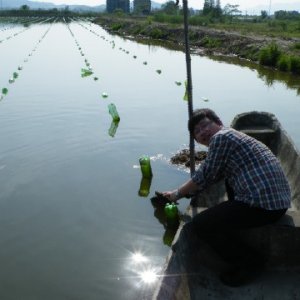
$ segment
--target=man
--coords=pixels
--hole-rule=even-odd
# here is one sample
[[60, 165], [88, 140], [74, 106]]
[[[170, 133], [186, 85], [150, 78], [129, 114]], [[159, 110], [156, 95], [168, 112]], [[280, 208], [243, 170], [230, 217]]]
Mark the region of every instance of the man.
[[174, 202], [183, 197], [196, 191], [200, 192], [219, 180], [225, 179], [229, 200], [208, 209], [195, 216], [191, 222], [186, 224], [183, 231], [188, 232], [194, 232], [198, 237], [206, 242], [225, 260], [231, 264], [232, 268], [220, 275], [222, 282], [231, 286], [238, 286], [248, 281], [252, 271], [256, 271], [263, 263], [263, 258], [254, 250], [240, 242], [232, 235], [236, 230], [261, 226], [276, 222], [286, 211], [290, 207], [291, 197], [289, 185], [278, 160], [264, 144], [244, 134], [233, 129], [224, 127], [219, 117], [211, 109], [199, 109], [194, 112], [188, 124], [189, 131], [197, 142], [208, 147], [207, 157], [190, 179], [176, 190], [163, 192], [164, 196]]

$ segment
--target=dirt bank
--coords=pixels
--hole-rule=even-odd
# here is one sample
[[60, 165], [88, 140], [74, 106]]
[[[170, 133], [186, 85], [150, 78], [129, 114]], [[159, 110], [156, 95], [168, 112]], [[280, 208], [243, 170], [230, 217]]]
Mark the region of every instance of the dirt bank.
[[[218, 30], [206, 27], [194, 26], [190, 26], [189, 31], [190, 46], [193, 53], [205, 55], [209, 54], [218, 55], [235, 56], [253, 61], [258, 61], [259, 50], [274, 41], [282, 49], [284, 53], [299, 55], [299, 53], [293, 53], [292, 46], [295, 43], [300, 41], [299, 39], [290, 39], [272, 38], [264, 36], [244, 35], [237, 32], [229, 32], [222, 30]], [[183, 26], [149, 22], [144, 19], [142, 20], [128, 19], [105, 16], [98, 18], [95, 22], [101, 25], [110, 32], [133, 39], [142, 40], [148, 39], [161, 41], [171, 43], [175, 48], [184, 49], [184, 35]]]

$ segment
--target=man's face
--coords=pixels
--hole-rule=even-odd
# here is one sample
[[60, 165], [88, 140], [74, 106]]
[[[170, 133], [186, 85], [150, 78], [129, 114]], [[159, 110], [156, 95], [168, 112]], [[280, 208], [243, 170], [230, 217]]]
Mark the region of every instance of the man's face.
[[195, 139], [197, 142], [206, 146], [208, 146], [211, 138], [215, 133], [221, 129], [221, 126], [217, 124], [213, 121], [207, 118], [204, 118], [204, 119], [197, 123], [194, 129], [194, 130], [193, 134]]

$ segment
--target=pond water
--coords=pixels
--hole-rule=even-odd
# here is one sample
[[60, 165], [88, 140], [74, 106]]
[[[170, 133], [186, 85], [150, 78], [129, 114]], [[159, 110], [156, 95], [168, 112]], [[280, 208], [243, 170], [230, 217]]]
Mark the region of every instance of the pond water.
[[[100, 27], [87, 21], [78, 21], [68, 24], [61, 22], [50, 23], [36, 20], [29, 27], [7, 23], [0, 25], [0, 62], [1, 68], [0, 87], [9, 89], [0, 102], [0, 265], [0, 299], [40, 299], [141, 299], [151, 294], [154, 285], [142, 276], [143, 272], [152, 271], [159, 273], [169, 249], [169, 235], [150, 202], [155, 190], [173, 189], [189, 178], [188, 173], [169, 164], [170, 156], [188, 144], [187, 121], [187, 104], [183, 99], [186, 74], [184, 53], [158, 46], [144, 45], [109, 34]], [[192, 59], [194, 107], [210, 107], [216, 111], [228, 126], [237, 113], [254, 110], [273, 112], [300, 148], [300, 114], [299, 78], [278, 75], [274, 72], [193, 55]], [[151, 156], [153, 175], [150, 193], [147, 197], [139, 196], [141, 177], [139, 158], [144, 154]], [[122, 120], [112, 131], [112, 120], [107, 107], [110, 102], [115, 104]], [[94, 75], [81, 78], [81, 68], [87, 69], [87, 61], [93, 69]], [[189, 203], [185, 198], [178, 206], [182, 212]], [[18, 73], [13, 83], [8, 83], [14, 72]], [[109, 96], [102, 98], [104, 92]]]

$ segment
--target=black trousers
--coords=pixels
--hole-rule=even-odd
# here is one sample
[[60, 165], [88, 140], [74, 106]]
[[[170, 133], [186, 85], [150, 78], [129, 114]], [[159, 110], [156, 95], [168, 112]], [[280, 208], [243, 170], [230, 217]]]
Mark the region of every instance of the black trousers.
[[250, 246], [241, 241], [236, 233], [238, 230], [258, 227], [274, 223], [286, 212], [286, 209], [272, 211], [249, 206], [249, 205], [242, 202], [233, 200], [233, 194], [231, 189], [227, 187], [229, 200], [207, 209], [194, 217], [191, 222], [186, 224], [183, 229], [187, 234], [192, 233], [196, 235], [200, 239], [204, 241], [212, 247], [218, 255], [226, 261], [234, 265], [240, 266], [244, 266], [263, 263], [264, 257]]

